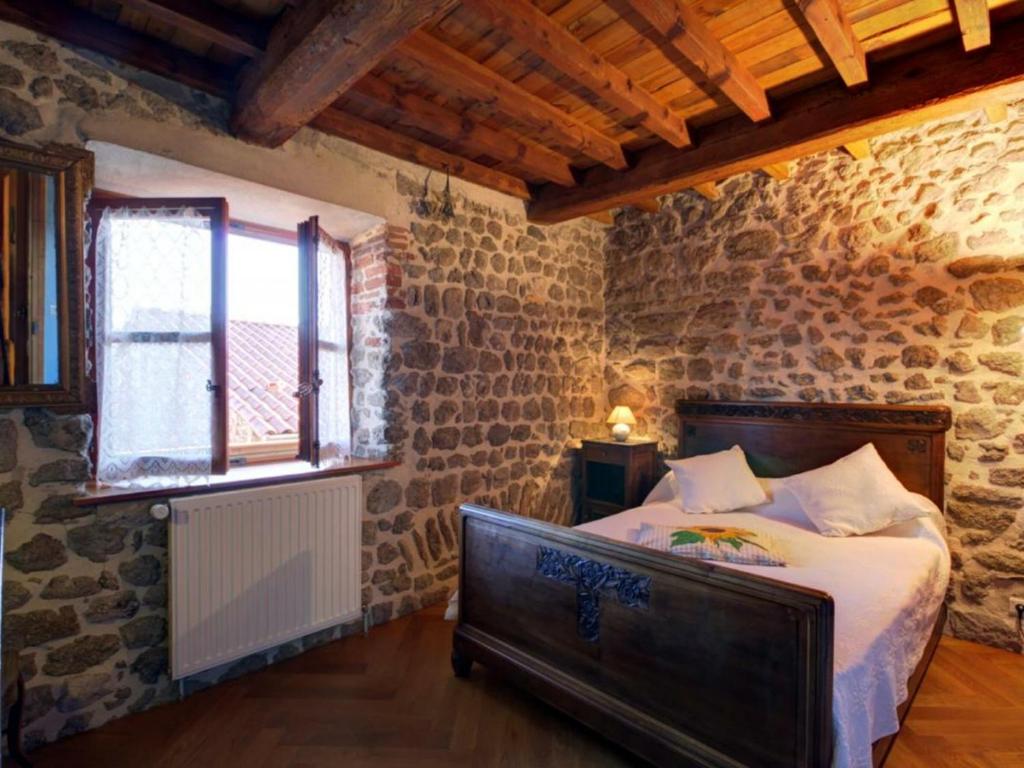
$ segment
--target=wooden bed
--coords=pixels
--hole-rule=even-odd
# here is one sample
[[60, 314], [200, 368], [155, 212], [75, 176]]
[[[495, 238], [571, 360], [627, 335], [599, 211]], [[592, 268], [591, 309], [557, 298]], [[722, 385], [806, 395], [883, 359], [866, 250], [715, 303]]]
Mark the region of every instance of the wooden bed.
[[[474, 660], [498, 671], [557, 708], [658, 766], [824, 767], [832, 763], [833, 600], [826, 593], [467, 504], [462, 517], [459, 619], [454, 631], [452, 661], [456, 676], [467, 676]], [[679, 456], [690, 457], [742, 445], [756, 474], [766, 477], [784, 476], [827, 464], [870, 441], [907, 488], [930, 497], [942, 509], [944, 444], [951, 417], [948, 407], [929, 407], [679, 401]], [[910, 698], [899, 710], [902, 721], [933, 654], [945, 618], [942, 611], [910, 686]], [[896, 735], [874, 744], [874, 765], [882, 765]]]

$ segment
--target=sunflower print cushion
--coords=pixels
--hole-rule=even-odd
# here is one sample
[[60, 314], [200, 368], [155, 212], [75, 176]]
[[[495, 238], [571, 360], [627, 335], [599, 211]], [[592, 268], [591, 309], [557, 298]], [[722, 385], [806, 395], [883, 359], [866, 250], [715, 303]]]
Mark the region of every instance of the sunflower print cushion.
[[729, 526], [699, 525], [684, 527], [643, 524], [634, 534], [634, 542], [640, 545], [686, 557], [725, 562], [769, 566], [786, 566], [786, 561], [776, 541], [771, 536], [745, 528]]

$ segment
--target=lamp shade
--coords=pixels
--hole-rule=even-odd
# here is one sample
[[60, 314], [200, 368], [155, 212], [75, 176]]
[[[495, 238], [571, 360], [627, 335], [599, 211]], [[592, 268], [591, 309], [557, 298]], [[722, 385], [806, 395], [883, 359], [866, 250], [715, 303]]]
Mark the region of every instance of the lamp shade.
[[631, 410], [628, 406], [620, 405], [614, 408], [607, 420], [607, 424], [619, 424], [636, 425], [636, 420]]

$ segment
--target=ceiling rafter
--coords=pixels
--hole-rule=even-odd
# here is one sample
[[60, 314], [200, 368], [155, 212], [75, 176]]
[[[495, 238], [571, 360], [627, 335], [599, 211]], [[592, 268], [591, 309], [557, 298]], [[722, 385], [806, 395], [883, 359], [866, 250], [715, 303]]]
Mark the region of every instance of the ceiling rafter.
[[[801, 40], [813, 29], [814, 76], [796, 90], [779, 87], [774, 120], [754, 126], [743, 116], [723, 120], [701, 105], [688, 127], [683, 115], [666, 106], [691, 68], [664, 62], [655, 77], [650, 62], [627, 65], [646, 89], [623, 70], [627, 50], [651, 50], [640, 35], [649, 25], [681, 51], [679, 40], [686, 39], [713, 64], [722, 46], [684, 0], [599, 0], [612, 12], [624, 14], [611, 37], [578, 24], [572, 12], [546, 14], [529, 0], [462, 0], [397, 0], [368, 4], [331, 0], [294, 1], [275, 25], [199, 0], [119, 0], [135, 13], [113, 20], [67, 0], [0, 0], [0, 18], [235, 102], [235, 122], [246, 109], [264, 120], [263, 106], [283, 110], [256, 141], [272, 145], [314, 117], [321, 99], [332, 97], [325, 115], [314, 127], [524, 199], [534, 198], [529, 215], [541, 222], [632, 206], [647, 210], [656, 196], [688, 187], [715, 200], [723, 193], [714, 183], [733, 174], [760, 169], [784, 178], [784, 165], [809, 153], [843, 148], [857, 159], [871, 155], [867, 139], [907, 125], [965, 110], [984, 109], [991, 123], [1007, 119], [1006, 103], [1024, 96], [1024, 77], [1008, 63], [1024, 44], [1022, 10], [989, 13], [984, 1], [954, 0], [955, 22], [942, 32], [962, 32], [953, 40], [920, 48], [920, 15], [906, 18], [905, 53], [890, 51], [872, 63], [871, 88], [846, 89], [867, 80], [866, 56], [838, 0], [795, 0], [805, 18], [783, 34]], [[423, 82], [408, 88], [388, 71], [392, 65], [401, 73], [411, 60]], [[724, 66], [718, 78], [707, 77], [727, 95], [741, 69]], [[767, 54], [752, 57], [734, 30], [726, 40], [763, 71]], [[823, 50], [843, 79], [820, 85]], [[181, 48], [185, 36], [209, 43], [208, 59]], [[694, 125], [698, 145], [682, 149], [681, 139]], [[250, 95], [272, 96], [275, 88], [280, 101], [253, 105]], [[479, 17], [507, 33], [488, 38]], [[601, 164], [584, 169], [570, 165], [582, 155]], [[449, 94], [468, 104], [459, 111], [444, 101]], [[754, 101], [759, 91], [767, 118], [768, 101], [755, 79]], [[226, 51], [230, 62], [250, 58], [248, 66], [220, 63]], [[668, 46], [663, 41], [652, 56], [661, 62]], [[983, 56], [964, 56], [963, 51], [987, 46]], [[139, 16], [159, 23], [132, 29]], [[581, 98], [569, 79], [591, 91]], [[548, 65], [529, 75], [539, 56]], [[436, 30], [420, 32], [442, 16]], [[552, 69], [566, 76], [551, 79]]]
[[987, 0], [954, 0], [956, 15], [962, 37], [964, 49], [970, 51], [987, 46], [991, 43], [991, 26]]
[[789, 179], [792, 172], [791, 163], [787, 162], [767, 164], [761, 169], [769, 176], [776, 181], [783, 181]]
[[633, 169], [615, 174], [596, 167], [584, 175], [579, 186], [570, 190], [545, 186], [538, 190], [528, 210], [529, 217], [536, 222], [557, 222], [609, 208], [638, 197], [660, 195], [805, 156], [930, 120], [978, 109], [995, 100], [1011, 101], [1024, 95], [1024, 59], [1019, 52], [1024, 45], [1024, 21], [1020, 20], [1001, 25], [999, 35], [983, 57], [963, 56], [959, 39], [876, 64], [871, 88], [851, 91], [833, 81], [790, 95], [777, 104], [775, 121], [755, 126], [736, 118], [716, 123], [703, 131], [695, 148], [682, 152], [655, 147], [637, 154]]
[[711, 201], [715, 201], [720, 199], [722, 195], [721, 189], [717, 186], [715, 182], [704, 182], [706, 183], [695, 184], [692, 188], [693, 190], [705, 198]]
[[406, 91], [372, 74], [364, 77], [348, 92], [348, 97], [368, 101], [374, 105], [387, 107], [400, 114], [401, 123], [408, 122], [411, 127], [424, 129], [450, 142], [455, 149], [470, 154], [485, 154], [495, 159], [515, 166], [538, 178], [542, 178], [564, 186], [574, 186], [576, 181], [567, 158], [543, 146], [523, 140], [511, 133], [493, 129], [482, 123], [460, 115], [414, 93]]
[[150, 72], [219, 97], [230, 96], [235, 71], [231, 69], [144, 34], [138, 33], [86, 11], [57, 0], [0, 0], [0, 19], [5, 20], [52, 37], [65, 43], [97, 52], [144, 71]]
[[845, 150], [855, 159], [859, 160], [871, 157], [872, 153], [868, 139], [849, 142], [844, 145]]
[[384, 56], [418, 28], [454, 5], [455, 0], [394, 0], [388, 3], [342, 3], [337, 0], [310, 0], [298, 8], [287, 11], [272, 29], [265, 54], [248, 64], [241, 77], [232, 125], [236, 134], [247, 140], [267, 146], [278, 146], [330, 105], [353, 84], [377, 65]]
[[332, 107], [324, 111], [314, 118], [311, 125], [320, 130], [381, 152], [442, 172], [450, 172], [453, 176], [523, 199], [527, 199], [531, 196], [527, 184], [519, 178], [460, 157]]
[[207, 42], [238, 54], [252, 58], [261, 55], [267, 44], [268, 31], [265, 25], [236, 13], [231, 12], [219, 5], [203, 0], [118, 0], [123, 7], [146, 14], [159, 22], [170, 25]]
[[863, 48], [838, 0], [797, 0], [797, 4], [846, 85], [850, 87], [865, 84], [868, 80], [868, 75], [866, 58]]
[[701, 70], [711, 83], [721, 91], [749, 117], [756, 122], [768, 119], [771, 113], [766, 94], [753, 75], [708, 29], [697, 13], [681, 0], [626, 0], [631, 7], [645, 19], [686, 58]]
[[628, 162], [619, 143], [554, 106], [502, 77], [495, 72], [424, 32], [418, 32], [409, 36], [399, 49], [401, 55], [410, 59], [442, 80], [455, 92], [466, 98], [492, 104], [498, 111], [532, 126], [544, 141], [571, 148], [614, 169], [622, 170], [628, 167]]
[[685, 120], [655, 99], [653, 95], [630, 79], [626, 73], [589, 48], [567, 29], [542, 12], [529, 0], [463, 0], [464, 3], [556, 69], [582, 85], [611, 105], [672, 145], [681, 148], [691, 144]]

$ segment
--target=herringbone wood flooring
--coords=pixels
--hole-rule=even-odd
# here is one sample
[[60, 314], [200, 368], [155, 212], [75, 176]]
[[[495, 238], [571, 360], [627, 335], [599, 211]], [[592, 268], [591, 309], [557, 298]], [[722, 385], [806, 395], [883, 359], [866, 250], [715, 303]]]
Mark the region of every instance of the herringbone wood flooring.
[[[240, 766], [247, 768], [342, 766], [349, 768], [430, 768], [448, 766], [519, 768], [634, 766], [629, 756], [475, 665], [471, 681], [454, 680], [448, 663], [451, 624], [443, 621], [439, 610], [431, 609], [374, 629], [369, 638], [351, 637], [235, 681], [195, 694], [185, 701], [122, 719], [30, 754], [35, 768], [127, 766], [175, 767]], [[908, 720], [887, 764], [891, 768], [1024, 768], [1024, 657], [944, 637]]]
[[1019, 768], [1024, 765], [1024, 656], [943, 636], [925, 679], [886, 764], [886, 768]]

